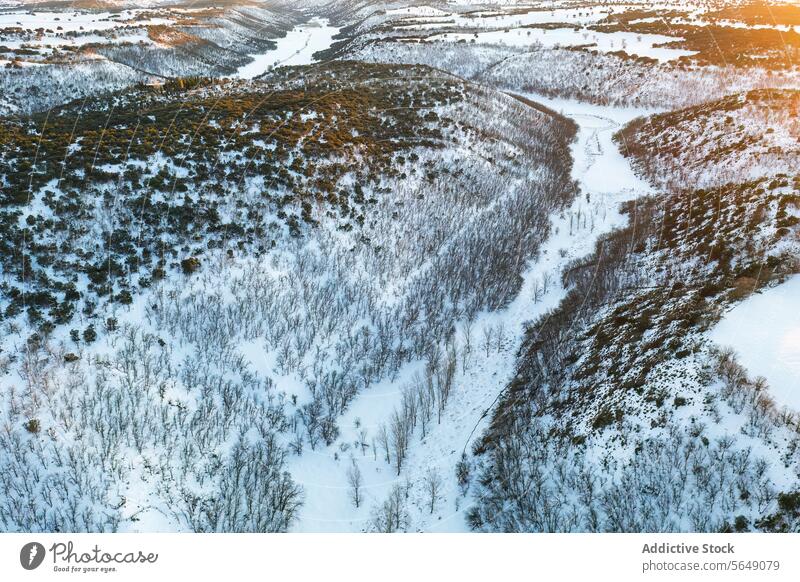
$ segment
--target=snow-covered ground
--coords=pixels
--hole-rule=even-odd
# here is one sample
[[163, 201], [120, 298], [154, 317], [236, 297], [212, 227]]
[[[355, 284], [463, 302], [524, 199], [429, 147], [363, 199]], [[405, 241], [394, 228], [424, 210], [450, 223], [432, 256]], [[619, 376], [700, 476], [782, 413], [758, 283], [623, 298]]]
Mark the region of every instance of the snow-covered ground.
[[39, 50], [66, 47], [78, 47], [93, 44], [149, 43], [146, 27], [156, 25], [168, 25], [175, 22], [169, 18], [157, 17], [140, 10], [127, 10], [119, 12], [80, 12], [0, 11], [0, 30], [13, 31], [9, 34], [4, 33], [0, 40], [0, 44], [12, 50], [28, 49]]
[[[460, 361], [452, 397], [440, 423], [434, 423], [426, 438], [412, 442], [405, 466], [400, 476], [383, 460], [381, 451], [352, 447], [346, 451], [310, 451], [291, 460], [290, 469], [295, 480], [304, 488], [305, 499], [295, 531], [311, 532], [358, 531], [369, 529], [370, 510], [386, 498], [393, 486], [421, 482], [428, 471], [434, 470], [443, 480], [441, 496], [434, 512], [430, 512], [423, 492], [410, 487], [411, 528], [421, 531], [458, 532], [469, 530], [464, 516], [470, 502], [460, 496], [454, 468], [465, 450], [469, 454], [471, 442], [480, 437], [490, 418], [490, 410], [514, 373], [517, 353], [522, 341], [525, 323], [556, 307], [565, 294], [560, 275], [565, 266], [574, 259], [591, 253], [599, 236], [623, 225], [626, 219], [618, 210], [620, 203], [651, 193], [650, 186], [636, 176], [613, 142], [612, 135], [622, 124], [651, 111], [596, 106], [574, 101], [549, 99], [535, 95], [525, 95], [529, 99], [540, 102], [574, 120], [580, 128], [572, 149], [574, 161], [573, 176], [581, 185], [581, 193], [570, 207], [552, 218], [551, 236], [542, 248], [539, 259], [528, 265], [520, 293], [508, 307], [498, 312], [481, 314], [472, 325], [471, 333], [473, 346], [464, 366]], [[360, 394], [341, 419], [342, 443], [357, 442], [363, 429], [372, 437], [400, 403], [403, 387], [411, 383], [415, 374], [422, 374], [423, 364], [419, 362], [407, 366], [395, 382], [385, 381]], [[357, 464], [364, 478], [362, 505], [357, 510], [350, 500], [346, 472], [352, 461]], [[463, 338], [465, 331], [462, 321], [455, 337]], [[483, 345], [488, 334], [490, 347]]]
[[[532, 9], [524, 13], [499, 10], [461, 14], [457, 12], [449, 13], [424, 7], [400, 9], [387, 13], [393, 15], [407, 16], [394, 25], [397, 29], [406, 30], [464, 29], [465, 32], [449, 32], [431, 36], [427, 39], [518, 47], [528, 47], [534, 45], [548, 47], [566, 47], [592, 45], [602, 52], [623, 51], [630, 55], [648, 57], [664, 62], [695, 54], [690, 51], [658, 46], [681, 39], [677, 37], [654, 34], [639, 34], [621, 31], [606, 33], [579, 28], [596, 23], [608, 17], [613, 10], [605, 5], [575, 8]], [[566, 24], [558, 28], [538, 28], [536, 26]]]
[[710, 338], [719, 345], [732, 347], [737, 353], [738, 360], [751, 374], [765, 377], [769, 385], [769, 389], [779, 406], [785, 406], [794, 411], [800, 411], [800, 308], [800, 276], [796, 275], [784, 283], [752, 295], [733, 308], [709, 334]]
[[[552, 215], [550, 236], [524, 270], [520, 294], [503, 310], [481, 313], [473, 323], [458, 322], [453, 336], [459, 347], [454, 389], [440, 419], [434, 418], [424, 438], [413, 433], [401, 472], [385, 461], [375, 438], [382, 426], [386, 426], [402, 401], [405, 388], [418, 383], [425, 373], [423, 361], [412, 361], [402, 367], [396, 377], [365, 386], [337, 420], [341, 435], [331, 446], [307, 447], [286, 460], [293, 479], [303, 488], [305, 501], [293, 530], [308, 532], [369, 530], [373, 510], [399, 485], [407, 492], [410, 529], [424, 531], [467, 531], [465, 515], [471, 500], [461, 495], [454, 470], [461, 456], [485, 432], [493, 408], [514, 374], [526, 324], [558, 306], [566, 294], [561, 275], [567, 265], [592, 252], [599, 237], [625, 224], [626, 217], [619, 212], [620, 203], [652, 193], [651, 187], [636, 175], [612, 138], [617, 130], [636, 117], [651, 114], [652, 110], [610, 107], [528, 94], [521, 96], [543, 104], [573, 119], [580, 129], [572, 146], [573, 175], [582, 190], [569, 207]], [[754, 296], [732, 310], [712, 333], [713, 341], [733, 346], [750, 372], [766, 376], [778, 403], [800, 411], [800, 316], [792, 308], [800, 297], [800, 276], [783, 285]], [[672, 38], [650, 35], [605, 34], [567, 29], [513, 29], [435, 36], [449, 42], [461, 39], [483, 44], [503, 42], [514, 47], [553, 41], [549, 46], [594, 43], [602, 52], [621, 50], [666, 61], [686, 53], [656, 46]], [[323, 18], [315, 18], [276, 40], [277, 48], [251, 57], [253, 61], [237, 70], [236, 77], [250, 80], [277, 66], [314, 63], [313, 54], [330, 47], [338, 30]], [[160, 451], [132, 452], [127, 481], [117, 484], [116, 491], [139, 521], [123, 524], [123, 528], [145, 531], [174, 529], [176, 520], [162, 512], [160, 482], [141, 459], [159, 455]], [[310, 399], [309, 389], [296, 374], [277, 375], [277, 350], [267, 349], [261, 338], [235, 345], [236, 350], [258, 375], [274, 380], [284, 395], [302, 403]], [[553, 19], [556, 12], [542, 11], [519, 15], [487, 15], [478, 19], [454, 17], [465, 21], [486, 20], [486, 29], [524, 24], [519, 19]], [[535, 180], [537, 169], [528, 165], [520, 177], [503, 184], [492, 202], [528, 193], [522, 182]], [[149, 319], [145, 309], [152, 297], [145, 295], [136, 300], [119, 322], [137, 324]], [[711, 422], [713, 435], [738, 434], [738, 419], [729, 414]], [[346, 471], [356, 465], [363, 477], [359, 507], [354, 507]], [[428, 504], [424, 483], [431, 470], [443, 481], [432, 509]], [[706, 401], [698, 398], [693, 407], [686, 404], [680, 412], [688, 423], [705, 413]], [[174, 360], [187, 361], [191, 371], [191, 340], [181, 341]], [[447, 19], [452, 15], [427, 7], [415, 9], [415, 16]], [[482, 206], [468, 217], [472, 225], [490, 223]], [[178, 408], [192, 402], [193, 395], [167, 392]], [[89, 353], [95, 356], [110, 355], [112, 344], [96, 347]], [[38, 216], [44, 209], [40, 199], [34, 199], [29, 212]], [[71, 346], [65, 329], [60, 329], [53, 338]], [[225, 280], [244, 275], [231, 266]], [[766, 455], [768, 446], [756, 440], [755, 450]], [[212, 278], [221, 296], [231, 290]], [[113, 164], [99, 168], [110, 174], [121, 169]], [[616, 446], [603, 439], [593, 450], [601, 454], [602, 445]], [[592, 10], [581, 17], [593, 18], [599, 14]], [[685, 530], [694, 527], [688, 520], [680, 525]], [[110, 335], [104, 342], [119, 341]], [[160, 334], [167, 327], [150, 330]], [[395, 290], [387, 285], [386, 296]], [[317, 119], [311, 111], [306, 119]]]
[[324, 50], [330, 47], [339, 29], [330, 25], [327, 19], [319, 18], [313, 18], [308, 22], [298, 26], [287, 33], [283, 38], [275, 39], [277, 46], [273, 49], [261, 54], [250, 55], [254, 60], [239, 68], [233, 76], [244, 79], [252, 79], [275, 67], [307, 65], [314, 62], [313, 56], [316, 52]]
[[409, 6], [411, 7], [396, 8], [385, 11], [387, 16], [447, 16], [449, 13], [441, 9], [430, 6]]
[[501, 28], [554, 23], [587, 24], [598, 22], [608, 16], [609, 10], [602, 6], [594, 6], [585, 8], [563, 8], [551, 10], [535, 10], [525, 13], [507, 13], [500, 11], [473, 12], [467, 16], [456, 13], [450, 13], [425, 7], [415, 7], [386, 12], [391, 15], [407, 15], [416, 19], [406, 19], [400, 24], [413, 28], [424, 29], [437, 27], [441, 25], [439, 21], [445, 22], [450, 26], [461, 28]]
[[126, 10], [114, 13], [108, 12], [53, 12], [33, 10], [29, 11], [16, 11], [0, 11], [0, 28], [13, 27], [18, 27], [28, 31], [42, 30], [62, 33], [83, 33], [93, 31], [104, 31], [126, 26], [143, 26], [173, 23], [172, 19], [148, 16], [139, 19], [144, 10]]
[[143, 43], [149, 43], [148, 36], [144, 30], [135, 32], [114, 34], [114, 36], [105, 36], [98, 34], [83, 34], [76, 36], [45, 35], [35, 40], [26, 39], [8, 40], [3, 40], [3, 46], [16, 50], [23, 48], [43, 49], [47, 48], [66, 47], [78, 47], [93, 43], [100, 44]]
[[546, 29], [534, 28], [515, 28], [511, 29], [473, 33], [446, 33], [427, 37], [431, 40], [458, 42], [473, 42], [477, 44], [496, 44], [517, 47], [541, 46], [548, 47], [591, 46], [602, 52], [611, 52], [622, 51], [630, 55], [654, 58], [661, 62], [667, 62], [696, 53], [680, 49], [666, 48], [660, 45], [682, 39], [675, 37], [653, 34], [640, 34], [628, 32], [605, 33], [587, 30], [578, 30], [571, 28]]

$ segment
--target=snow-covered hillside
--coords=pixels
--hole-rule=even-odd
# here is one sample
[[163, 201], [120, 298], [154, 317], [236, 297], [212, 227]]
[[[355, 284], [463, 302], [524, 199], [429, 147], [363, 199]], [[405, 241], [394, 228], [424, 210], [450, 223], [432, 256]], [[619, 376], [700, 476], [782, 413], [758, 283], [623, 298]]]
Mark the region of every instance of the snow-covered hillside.
[[295, 51], [303, 47], [303, 40], [290, 33], [295, 27], [310, 20], [310, 16], [288, 3], [230, 3], [223, 7], [204, 6], [165, 1], [144, 6], [140, 3], [106, 3], [97, 7], [50, 4], [40, 10], [35, 4], [0, 10], [0, 113], [28, 113], [63, 104], [73, 99], [112, 91], [139, 83], [154, 83], [173, 77], [200, 76], [226, 76], [255, 63], [260, 72], [266, 71], [257, 64], [274, 51], [279, 41], [285, 53], [288, 45], [297, 45]]
[[[786, 342], [780, 328], [767, 327], [763, 316], [747, 308], [760, 303], [757, 297], [748, 298], [708, 334], [727, 308], [757, 292], [776, 297], [796, 295], [791, 276], [800, 271], [800, 236], [796, 214], [798, 188], [794, 92], [765, 91], [740, 94], [685, 110], [644, 117], [629, 124], [616, 137], [615, 142], [656, 189], [654, 195], [627, 204], [628, 225], [600, 241], [592, 257], [572, 263], [562, 274], [569, 293], [556, 310], [538, 318], [529, 328], [515, 376], [496, 409], [490, 428], [475, 449], [479, 472], [470, 524], [477, 529], [569, 531], [784, 530], [798, 527], [789, 501], [795, 497], [800, 466], [796, 454], [798, 417], [784, 375], [770, 375], [778, 382], [774, 389], [763, 379], [765, 354], [732, 337], [756, 325], [775, 342]], [[726, 346], [751, 347], [739, 362]]]
[[[451, 333], [458, 321], [507, 305], [519, 290], [526, 261], [536, 256], [550, 231], [549, 216], [571, 202], [576, 190], [569, 176], [572, 124], [562, 117], [428, 69], [349, 65], [305, 70], [301, 79], [289, 68], [255, 83], [226, 83], [179, 90], [182, 105], [171, 110], [169, 92], [136, 92], [123, 98], [139, 104], [139, 122], [130, 119], [127, 106], [101, 100], [57, 112], [41, 147], [15, 151], [27, 129], [9, 121], [6, 166], [15, 170], [68, 146], [67, 164], [41, 164], [26, 216], [5, 212], [5, 223], [34, 266], [6, 247], [6, 330], [36, 325], [35, 335], [7, 336], [9, 385], [26, 387], [7, 394], [6, 413], [16, 428], [3, 450], [35, 447], [21, 456], [5, 456], [8, 476], [37, 457], [52, 470], [25, 484], [43, 495], [53, 481], [97, 465], [89, 489], [64, 486], [62, 500], [35, 514], [5, 504], [2, 515], [7, 528], [51, 529], [55, 524], [80, 529], [283, 530], [306, 514], [293, 507], [303, 500], [313, 509], [314, 480], [302, 471], [304, 462], [319, 468], [318, 456], [346, 458], [354, 452], [351, 425], [344, 423], [360, 393], [371, 399], [387, 383], [408, 391], [416, 369], [430, 399], [415, 404], [418, 416], [388, 430], [407, 441], [387, 443], [391, 464], [379, 465], [387, 475], [400, 470], [410, 441], [420, 438], [420, 425], [445, 412], [457, 390], [454, 366], [464, 355]], [[149, 142], [150, 127], [167, 128], [176, 115], [185, 115], [174, 141]], [[250, 488], [261, 492], [263, 512], [241, 514]], [[378, 455], [379, 427], [360, 426], [373, 459]], [[78, 494], [86, 501], [85, 515], [65, 514], [64, 503]], [[106, 148], [100, 151], [92, 115], [106, 117]], [[36, 358], [38, 372], [32, 377], [15, 365], [26, 357]], [[59, 460], [63, 445], [77, 452], [77, 466]], [[229, 468], [241, 466], [248, 475], [229, 483]], [[206, 124], [191, 129], [185, 124], [206, 110]], [[47, 216], [73, 216], [71, 225], [48, 222]], [[51, 245], [57, 246], [66, 262], [52, 263]], [[262, 475], [248, 472], [265, 461], [270, 471]], [[347, 490], [340, 490], [336, 502], [349, 506]], [[15, 491], [24, 486], [13, 479], [5, 485]], [[73, 389], [78, 383], [88, 388], [83, 397]], [[107, 242], [92, 250], [91, 239]], [[7, 182], [25, 177], [6, 173]], [[335, 463], [343, 477], [347, 464]]]
[[[800, 157], [800, 91], [794, 90], [759, 90], [733, 94], [720, 100], [715, 100], [690, 108], [644, 119], [628, 127], [620, 137], [645, 174], [665, 187], [683, 188], [688, 185], [705, 188], [769, 177], [784, 177], [796, 174]], [[688, 137], [691, 147], [686, 147]]]
[[99, 8], [24, 3], [0, 9], [0, 489], [0, 529], [7, 531], [389, 532], [406, 531], [798, 531], [800, 522], [800, 401], [797, 396], [800, 206], [797, 12], [744, 2], [517, 2], [326, 0], [188, 5], [110, 1]]

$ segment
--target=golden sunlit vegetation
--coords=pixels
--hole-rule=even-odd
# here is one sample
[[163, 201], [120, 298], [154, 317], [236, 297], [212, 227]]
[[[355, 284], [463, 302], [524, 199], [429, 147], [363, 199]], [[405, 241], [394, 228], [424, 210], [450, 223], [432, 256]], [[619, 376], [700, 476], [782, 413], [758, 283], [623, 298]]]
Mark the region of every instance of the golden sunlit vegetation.
[[706, 18], [715, 19], [738, 21], [751, 25], [782, 26], [800, 26], [800, 6], [789, 4], [777, 4], [770, 2], [753, 2], [753, 3], [727, 7], [707, 13]]
[[796, 66], [800, 55], [800, 34], [793, 30], [782, 30], [775, 28], [751, 28], [732, 26], [721, 23], [710, 22], [704, 25], [695, 25], [684, 22], [685, 14], [671, 13], [654, 15], [646, 11], [640, 14], [636, 12], [625, 12], [589, 28], [607, 33], [626, 32], [641, 34], [658, 34], [680, 38], [674, 41], [665, 43], [664, 47], [688, 50], [697, 53], [679, 58], [680, 63], [714, 64], [724, 66], [763, 67], [774, 69], [784, 69]]
[[171, 26], [163, 25], [152, 25], [147, 27], [148, 38], [157, 43], [170, 46], [174, 46], [195, 43], [201, 43], [205, 41], [193, 35], [181, 31]]
[[[618, 135], [619, 143], [624, 143], [626, 152], [645, 174], [669, 187], [683, 187], [688, 177], [704, 186], [736, 181], [742, 176], [749, 176], [755, 170], [762, 174], [796, 173], [800, 156], [800, 92], [791, 90], [763, 89], [729, 96], [719, 100], [680, 110], [656, 115], [633, 122]], [[693, 147], [686, 147], [687, 136], [693, 141]]]

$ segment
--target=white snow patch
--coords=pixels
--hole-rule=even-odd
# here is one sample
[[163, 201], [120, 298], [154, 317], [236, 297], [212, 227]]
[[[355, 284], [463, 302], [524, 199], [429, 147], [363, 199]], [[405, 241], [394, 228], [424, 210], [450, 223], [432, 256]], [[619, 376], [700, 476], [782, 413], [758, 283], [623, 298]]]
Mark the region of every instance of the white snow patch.
[[516, 47], [542, 46], [549, 47], [590, 46], [602, 52], [611, 52], [622, 51], [629, 55], [653, 58], [661, 62], [668, 62], [684, 56], [691, 56], [696, 52], [679, 49], [667, 48], [659, 45], [681, 40], [681, 38], [655, 34], [640, 34], [629, 32], [621, 32], [605, 33], [587, 30], [578, 30], [571, 28], [560, 28], [551, 30], [534, 28], [511, 28], [513, 29], [491, 31], [476, 33], [446, 33], [432, 36], [427, 40], [434, 40], [456, 42], [473, 42], [477, 44], [492, 44]]
[[737, 353], [739, 362], [752, 374], [766, 377], [769, 389], [779, 406], [784, 406], [800, 412], [800, 275], [796, 275], [782, 285], [754, 294], [733, 308], [709, 334], [710, 339], [718, 344], [732, 347]]
[[139, 18], [145, 10], [125, 10], [117, 13], [105, 12], [53, 12], [32, 10], [28, 12], [16, 11], [0, 12], [0, 28], [20, 28], [27, 31], [34, 31], [39, 29], [50, 30], [61, 34], [68, 33], [80, 33], [92, 31], [104, 31], [127, 26], [134, 26], [139, 27], [160, 24], [171, 24], [175, 20], [155, 17]]
[[261, 54], [249, 55], [253, 58], [251, 62], [239, 68], [233, 76], [244, 79], [252, 79], [276, 67], [306, 65], [316, 62], [313, 56], [316, 52], [329, 48], [333, 42], [334, 36], [339, 32], [338, 28], [329, 25], [329, 20], [321, 18], [313, 18], [307, 23], [297, 26], [287, 33], [285, 37], [274, 40], [277, 44], [276, 48]]

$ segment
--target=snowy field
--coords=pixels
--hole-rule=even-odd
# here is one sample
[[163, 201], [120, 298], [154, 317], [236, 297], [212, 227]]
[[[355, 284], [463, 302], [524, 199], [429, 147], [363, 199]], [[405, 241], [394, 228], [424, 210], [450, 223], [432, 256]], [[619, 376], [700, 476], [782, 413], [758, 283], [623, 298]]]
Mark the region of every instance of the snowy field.
[[307, 65], [314, 62], [313, 56], [316, 52], [324, 50], [330, 47], [339, 29], [330, 25], [328, 19], [314, 18], [308, 22], [291, 30], [283, 38], [274, 39], [277, 45], [275, 49], [259, 54], [250, 55], [254, 60], [239, 68], [233, 76], [242, 79], [252, 79], [275, 67]]
[[763, 376], [769, 384], [769, 389], [779, 406], [785, 406], [795, 411], [800, 411], [800, 276], [796, 275], [782, 285], [754, 294], [733, 308], [710, 333], [710, 338], [719, 345], [733, 347], [741, 364], [754, 376]]
[[169, 25], [175, 23], [173, 19], [152, 16], [152, 12], [145, 14], [143, 10], [126, 10], [119, 12], [78, 12], [0, 11], [0, 31], [5, 30], [0, 42], [1, 45], [13, 50], [28, 49], [39, 50], [66, 47], [73, 48], [93, 44], [149, 43], [146, 26]]
[[661, 45], [681, 39], [677, 37], [652, 34], [639, 34], [626, 32], [603, 33], [594, 31], [563, 28], [549, 30], [536, 28], [516, 28], [507, 30], [501, 30], [473, 33], [446, 33], [429, 37], [428, 40], [511, 46], [518, 47], [543, 46], [548, 48], [561, 47], [590, 46], [602, 52], [622, 51], [630, 55], [654, 58], [661, 62], [673, 61], [685, 56], [692, 56], [695, 52], [679, 49], [666, 48]]
[[580, 25], [595, 23], [608, 16], [610, 10], [601, 6], [594, 7], [545, 10], [536, 10], [525, 13], [506, 13], [494, 11], [478, 12], [465, 15], [454, 13], [449, 13], [425, 7], [404, 9], [388, 12], [389, 15], [401, 15], [408, 14], [411, 18], [403, 20], [399, 25], [420, 30], [438, 27], [445, 23], [449, 26], [460, 28], [502, 28], [555, 23], [566, 23]]
[[537, 45], [548, 47], [573, 47], [590, 45], [603, 53], [621, 51], [633, 56], [654, 58], [662, 63], [697, 54], [693, 51], [665, 47], [661, 45], [683, 41], [680, 35], [644, 34], [622, 31], [607, 33], [589, 30], [595, 25], [615, 22], [614, 17], [629, 11], [662, 11], [665, 17], [648, 17], [632, 20], [630, 24], [661, 23], [669, 26], [718, 26], [754, 30], [770, 29], [785, 32], [800, 32], [800, 26], [777, 24], [755, 24], [737, 20], [707, 18], [710, 7], [690, 2], [633, 4], [621, 3], [605, 3], [593, 6], [564, 7], [562, 3], [553, 3], [549, 6], [517, 4], [512, 7], [498, 4], [481, 11], [469, 11], [462, 1], [453, 12], [427, 6], [412, 7], [387, 11], [387, 16], [397, 18], [393, 23], [395, 30], [403, 32], [415, 31], [435, 33], [427, 39], [518, 47]]
[[126, 10], [119, 12], [84, 12], [0, 11], [0, 28], [21, 28], [27, 31], [35, 31], [43, 28], [48, 33], [85, 33], [95, 31], [105, 31], [126, 26], [142, 26], [168, 24], [175, 22], [171, 19], [154, 17], [138, 18], [145, 10]]
[[606, 6], [593, 6], [576, 8], [556, 8], [549, 10], [533, 10], [523, 13], [500, 10], [466, 13], [449, 13], [427, 7], [420, 7], [394, 10], [386, 14], [405, 17], [395, 23], [395, 29], [403, 31], [449, 31], [429, 36], [425, 40], [442, 41], [525, 48], [532, 47], [566, 47], [589, 46], [603, 52], [622, 51], [633, 56], [654, 58], [660, 62], [669, 62], [695, 53], [691, 51], [664, 47], [660, 45], [682, 40], [678, 37], [656, 34], [640, 34], [622, 31], [607, 33], [590, 30], [585, 27], [598, 23], [619, 10], [638, 8], [634, 6], [619, 6], [612, 9]]
[[2, 41], [5, 47], [16, 50], [29, 48], [36, 49], [43, 49], [63, 47], [79, 47], [91, 44], [149, 43], [150, 42], [145, 31], [128, 33], [122, 32], [113, 36], [104, 36], [97, 34], [82, 34], [79, 36], [63, 36], [51, 35], [43, 36], [34, 40], [6, 40]]
[[[526, 47], [533, 43], [541, 43], [548, 48], [557, 45], [571, 47], [587, 45], [586, 35], [591, 35], [599, 50], [605, 52], [623, 51], [631, 55], [655, 58], [662, 62], [695, 55], [704, 41], [697, 27], [722, 28], [726, 34], [735, 34], [735, 29], [752, 30], [797, 31], [800, 27], [777, 11], [773, 17], [762, 14], [760, 22], [754, 23], [748, 10], [724, 12], [719, 9], [727, 3], [671, 2], [628, 3], [624, 2], [580, 3], [561, 2], [539, 3], [488, 3], [477, 8], [476, 3], [459, 1], [448, 4], [446, 9], [420, 6], [391, 10], [385, 13], [395, 34], [404, 38], [416, 33], [420, 39], [447, 33], [457, 41], [479, 44], [502, 43], [509, 47]], [[683, 41], [689, 42], [691, 50], [674, 50]], [[796, 42], [787, 40], [791, 48], [796, 51]], [[709, 51], [700, 49], [700, 57]], [[547, 38], [546, 32], [555, 34]]]

